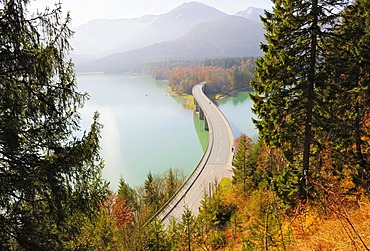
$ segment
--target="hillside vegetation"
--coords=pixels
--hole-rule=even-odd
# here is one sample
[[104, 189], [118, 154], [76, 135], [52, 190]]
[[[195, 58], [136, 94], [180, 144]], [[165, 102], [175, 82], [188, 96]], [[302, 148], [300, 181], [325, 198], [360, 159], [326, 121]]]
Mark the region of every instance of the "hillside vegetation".
[[157, 77], [169, 79], [178, 92], [188, 93], [188, 89], [197, 81], [205, 80], [210, 83], [210, 93], [237, 88], [252, 78], [249, 72], [254, 71], [252, 86], [253, 111], [257, 116], [254, 122], [259, 130], [259, 139], [255, 141], [244, 135], [235, 141], [234, 174], [232, 180], [224, 179], [210, 187], [213, 195], [205, 194], [198, 215], [194, 215], [185, 207], [181, 222], [173, 221], [167, 226], [153, 216], [182, 184], [185, 178], [181, 172], [172, 169], [162, 174], [148, 174], [145, 183], [137, 188], [132, 188], [121, 178], [118, 192], [108, 191], [108, 184], [100, 177], [105, 162], [99, 157], [99, 142], [101, 126], [98, 121], [99, 115], [95, 113], [90, 129], [79, 138], [74, 135], [79, 129], [80, 116], [76, 109], [81, 108], [88, 95], [78, 93], [72, 63], [65, 58], [70, 49], [68, 40], [73, 33], [68, 29], [69, 15], [64, 21], [60, 4], [30, 19], [27, 13], [28, 1], [0, 1], [1, 52], [0, 68], [0, 250], [250, 250], [370, 250], [370, 4], [369, 0], [274, 1], [274, 9], [263, 18], [266, 42], [262, 45], [263, 57], [254, 60], [245, 58], [239, 59], [210, 60], [194, 66], [165, 66], [155, 72]]
[[[224, 179], [214, 187], [215, 192], [211, 198], [205, 193], [200, 213], [196, 216], [185, 208], [181, 222], [173, 222], [168, 226], [164, 226], [156, 219], [145, 225], [138, 234], [150, 236], [146, 238], [140, 237], [140, 248], [150, 250], [369, 250], [370, 242], [369, 235], [370, 143], [369, 38], [369, 1], [359, 0], [351, 3], [328, 1], [293, 1], [275, 2], [274, 12], [267, 14], [263, 21], [265, 26], [267, 43], [262, 46], [264, 56], [255, 62], [255, 80], [251, 82], [255, 92], [251, 96], [254, 102], [253, 110], [258, 116], [255, 121], [260, 133], [259, 141], [254, 142], [245, 135], [238, 139], [234, 161], [234, 176], [232, 181]], [[181, 83], [195, 83], [199, 72], [207, 72], [207, 66], [174, 68], [155, 72], [160, 76], [181, 80], [174, 86], [181, 87]], [[341, 12], [330, 12], [331, 9], [341, 9]], [[209, 71], [216, 74], [217, 67]], [[125, 248], [130, 251], [132, 243]], [[118, 233], [125, 235], [125, 231]]]
[[[370, 206], [370, 139], [369, 42], [370, 36], [369, 1], [358, 0], [353, 3], [342, 6], [339, 1], [311, 1], [304, 4], [300, 1], [287, 1], [275, 4], [274, 12], [267, 15], [264, 21], [267, 43], [262, 46], [265, 56], [255, 61], [254, 78], [251, 84], [255, 91], [251, 96], [254, 102], [253, 110], [258, 116], [255, 122], [261, 135], [256, 142], [244, 135], [237, 140], [234, 161], [234, 176], [232, 180], [224, 179], [213, 187], [214, 193], [212, 197], [205, 194], [199, 214], [195, 216], [185, 208], [181, 222], [172, 222], [166, 227], [156, 218], [141, 226], [136, 220], [127, 222], [126, 228], [115, 228], [114, 235], [118, 239], [126, 241], [121, 248], [125, 250], [339, 250], [370, 250], [369, 214]], [[204, 63], [193, 66], [165, 66], [155, 71], [156, 77], [169, 79], [174, 89], [185, 93], [198, 81], [207, 75], [222, 76], [215, 81], [208, 80], [216, 86], [232, 86], [231, 72], [249, 64], [244, 59], [229, 68]], [[342, 9], [341, 13], [321, 11], [327, 9]], [[130, 238], [135, 233], [135, 238]]]
[[[250, 82], [253, 76], [255, 66], [254, 62], [254, 58], [217, 58], [200, 61], [197, 64], [194, 60], [187, 63], [183, 61], [178, 61], [152, 65], [152, 70], [154, 78], [158, 80], [167, 80], [172, 91], [178, 94], [192, 94], [192, 88], [197, 84], [204, 81], [208, 83], [204, 92], [211, 95], [218, 94], [227, 94], [234, 90], [240, 90], [251, 89]], [[149, 71], [151, 68], [148, 64], [145, 71]]]

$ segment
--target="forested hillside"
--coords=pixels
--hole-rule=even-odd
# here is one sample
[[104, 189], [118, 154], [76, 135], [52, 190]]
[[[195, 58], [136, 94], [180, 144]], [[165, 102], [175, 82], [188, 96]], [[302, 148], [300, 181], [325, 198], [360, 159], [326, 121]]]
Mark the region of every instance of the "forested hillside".
[[205, 91], [208, 94], [227, 94], [231, 91], [236, 90], [242, 90], [251, 89], [250, 82], [252, 80], [255, 66], [254, 62], [254, 58], [215, 58], [196, 62], [195, 60], [186, 62], [184, 61], [165, 62], [160, 64], [153, 64], [150, 68], [149, 64], [145, 67], [146, 71], [151, 70], [155, 79], [160, 80], [167, 80], [172, 91], [178, 94], [191, 94], [193, 86], [199, 83], [205, 81], [208, 83]]
[[172, 169], [162, 174], [148, 174], [145, 183], [137, 188], [132, 188], [121, 178], [118, 192], [112, 192], [100, 177], [104, 162], [99, 155], [100, 124], [95, 113], [90, 129], [79, 138], [74, 135], [79, 129], [78, 108], [82, 107], [87, 96], [77, 92], [72, 62], [65, 60], [69, 50], [69, 16], [64, 20], [60, 5], [30, 19], [27, 13], [28, 1], [0, 1], [0, 250], [264, 250], [370, 250], [370, 7], [369, 0], [302, 0], [274, 1], [274, 9], [263, 18], [266, 42], [262, 46], [263, 56], [255, 60], [251, 58], [213, 60], [205, 61], [195, 66], [165, 65], [154, 72], [157, 78], [168, 79], [172, 88], [186, 94], [194, 83], [205, 80], [210, 83], [209, 94], [245, 87], [245, 81], [249, 79], [254, 91], [251, 96], [254, 102], [253, 110], [257, 117], [254, 122], [259, 130], [259, 138], [255, 141], [244, 135], [235, 141], [234, 176], [232, 180], [225, 179], [212, 187], [213, 196], [205, 195], [197, 217], [185, 208], [181, 222], [172, 221], [167, 227], [152, 216], [180, 187], [185, 178], [181, 172]]
[[[261, 135], [256, 143], [245, 135], [238, 139], [234, 161], [234, 177], [232, 181], [222, 180], [212, 198], [205, 196], [199, 215], [195, 216], [185, 209], [182, 221], [165, 227], [154, 219], [146, 228], [149, 238], [142, 244], [150, 250], [369, 250], [370, 242], [369, 216], [370, 160], [370, 139], [369, 40], [370, 36], [369, 1], [359, 0], [352, 2], [328, 1], [295, 1], [275, 2], [274, 10], [263, 19], [266, 31], [266, 44], [262, 46], [265, 55], [255, 62], [255, 79], [252, 83], [254, 110], [258, 117], [255, 121]], [[189, 76], [197, 77], [197, 69], [208, 69], [202, 66], [158, 71], [157, 76], [166, 78], [183, 72], [184, 83], [191, 82]]]

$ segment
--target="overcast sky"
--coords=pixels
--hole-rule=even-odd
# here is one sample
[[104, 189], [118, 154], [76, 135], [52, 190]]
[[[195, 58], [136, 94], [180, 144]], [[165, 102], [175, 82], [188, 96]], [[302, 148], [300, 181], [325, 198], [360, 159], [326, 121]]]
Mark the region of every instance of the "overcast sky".
[[[63, 11], [70, 11], [73, 21], [73, 26], [77, 26], [85, 23], [93, 19], [98, 19], [102, 18], [111, 19], [128, 18], [139, 17], [146, 14], [163, 14], [180, 5], [186, 2], [191, 2], [191, 0], [185, 1], [187, 0], [59, 0], [63, 5]], [[267, 9], [272, 9], [272, 4], [271, 0], [197, 0], [197, 1], [213, 7], [228, 14], [234, 14], [239, 11], [245, 10], [250, 6]], [[31, 2], [32, 9], [38, 9], [43, 10], [45, 6], [50, 5], [57, 0], [36, 0]]]

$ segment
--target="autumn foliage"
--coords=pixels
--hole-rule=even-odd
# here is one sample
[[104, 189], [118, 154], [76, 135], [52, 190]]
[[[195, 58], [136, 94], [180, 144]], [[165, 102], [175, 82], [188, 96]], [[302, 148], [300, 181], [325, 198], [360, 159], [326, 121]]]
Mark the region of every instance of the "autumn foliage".
[[110, 200], [112, 203], [110, 212], [110, 216], [114, 219], [116, 226], [120, 229], [125, 225], [133, 222], [133, 208], [129, 207], [126, 203], [126, 199], [125, 198], [121, 198], [115, 194], [111, 195]]
[[188, 65], [172, 65], [164, 67], [159, 67], [155, 69], [153, 74], [156, 79], [165, 79], [169, 81], [170, 88], [177, 93], [182, 94], [191, 94], [192, 87], [196, 84], [205, 81], [208, 83], [207, 92], [212, 94], [221, 93], [225, 94], [232, 90], [250, 88], [249, 82], [253, 78], [254, 64], [254, 58], [230, 58], [228, 59], [218, 59], [205, 61], [198, 64]]

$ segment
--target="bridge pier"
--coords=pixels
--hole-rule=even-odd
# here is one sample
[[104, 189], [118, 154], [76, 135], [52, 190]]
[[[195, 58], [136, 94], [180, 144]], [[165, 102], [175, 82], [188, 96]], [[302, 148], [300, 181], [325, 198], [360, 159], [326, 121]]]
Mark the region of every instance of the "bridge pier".
[[208, 121], [206, 117], [204, 118], [205, 128], [203, 128], [207, 131], [209, 131]]
[[204, 120], [205, 118], [204, 113], [202, 109], [200, 109], [199, 112], [199, 118], [200, 120]]
[[195, 100], [194, 99], [195, 107], [195, 111], [198, 112], [199, 112], [200, 108], [200, 107], [197, 101]]
[[209, 127], [207, 119], [203, 111], [197, 102], [195, 100], [195, 109], [196, 107], [195, 111], [198, 112], [199, 116], [200, 121], [201, 120], [204, 120], [204, 130], [207, 130], [208, 132], [209, 128]]

